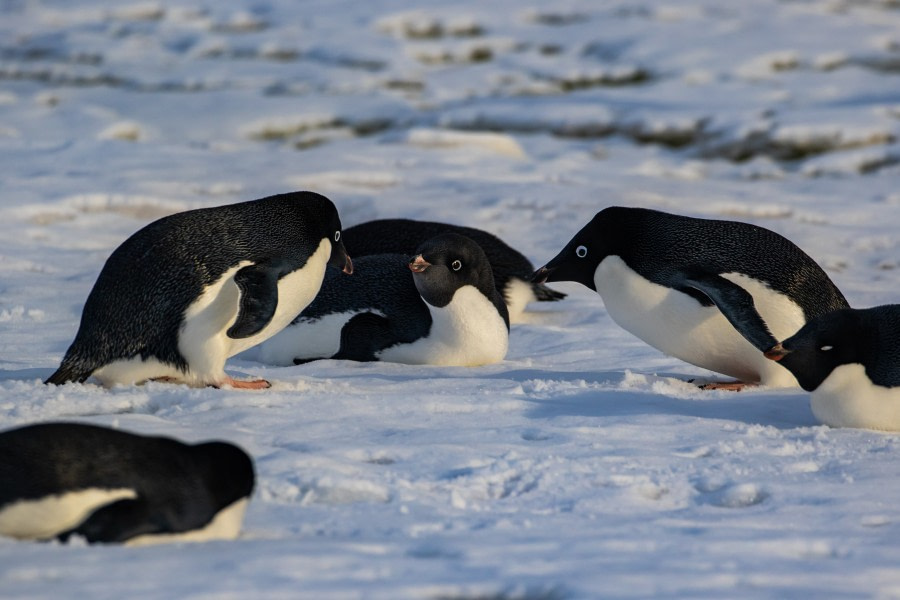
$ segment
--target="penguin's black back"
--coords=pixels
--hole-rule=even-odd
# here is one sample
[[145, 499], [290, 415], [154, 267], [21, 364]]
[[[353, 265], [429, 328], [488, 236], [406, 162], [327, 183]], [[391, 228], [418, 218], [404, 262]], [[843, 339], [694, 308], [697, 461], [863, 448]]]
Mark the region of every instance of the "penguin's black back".
[[357, 258], [354, 262], [354, 275], [346, 277], [336, 269], [327, 269], [324, 281], [314, 301], [301, 312], [294, 322], [317, 319], [330, 314], [368, 310], [380, 312], [395, 324], [398, 342], [409, 343], [428, 334], [432, 320], [430, 314], [415, 285], [412, 273], [408, 267], [410, 256], [401, 254], [377, 254]]
[[[503, 295], [511, 278], [515, 277], [527, 282], [534, 271], [534, 265], [522, 254], [491, 233], [475, 228], [445, 223], [407, 219], [380, 219], [363, 223], [347, 228], [343, 234], [344, 244], [349, 254], [354, 257], [374, 254], [391, 253], [411, 254], [424, 242], [443, 233], [456, 233], [472, 239], [483, 249], [491, 265], [496, 287]], [[531, 286], [538, 300], [551, 301], [563, 299], [565, 295], [540, 284], [536, 284]]]
[[872, 333], [862, 335], [857, 338], [857, 345], [864, 346], [863, 359], [863, 364], [869, 377], [875, 384], [887, 387], [895, 387], [900, 386], [900, 305], [893, 304], [859, 310], [862, 315], [867, 331]]
[[790, 297], [799, 305], [807, 319], [838, 309], [848, 307], [848, 303], [840, 291], [814, 260], [788, 239], [770, 230], [751, 224], [734, 221], [701, 219], [641, 208], [611, 207], [599, 212], [585, 228], [593, 241], [601, 247], [600, 256], [617, 255], [633, 270], [649, 280], [673, 288], [685, 273], [718, 274], [737, 272], [766, 283], [771, 288]]
[[310, 192], [294, 192], [224, 206], [192, 210], [174, 214], [150, 223], [123, 242], [108, 258], [85, 303], [79, 330], [58, 371], [47, 382], [62, 383], [69, 380], [83, 381], [97, 368], [115, 360], [139, 356], [143, 359], [153, 357], [182, 369], [188, 368], [175, 343], [185, 310], [200, 294], [204, 287], [214, 282], [226, 271], [241, 262], [285, 261], [295, 269], [302, 267], [324, 238], [341, 229], [335, 206], [326, 197]]
[[[0, 507], [22, 500], [32, 500], [88, 489], [132, 489], [138, 499], [122, 501], [139, 503], [156, 524], [143, 525], [150, 528], [135, 533], [173, 533], [202, 527], [221, 509], [251, 494], [254, 483], [253, 465], [249, 456], [236, 446], [223, 442], [188, 445], [170, 438], [144, 436], [88, 424], [59, 422], [29, 425], [0, 433]], [[124, 539], [100, 539], [90, 541], [124, 541]]]

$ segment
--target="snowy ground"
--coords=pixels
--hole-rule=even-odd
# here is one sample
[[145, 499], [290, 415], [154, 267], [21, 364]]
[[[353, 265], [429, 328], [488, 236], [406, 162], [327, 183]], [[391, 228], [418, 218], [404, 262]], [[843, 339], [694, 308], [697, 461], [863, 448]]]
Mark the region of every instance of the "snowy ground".
[[595, 293], [568, 284], [565, 302], [539, 305], [512, 331], [509, 355], [501, 365], [469, 369], [323, 361], [287, 369], [233, 359], [231, 373], [265, 375], [275, 387], [258, 393], [151, 385], [106, 390], [94, 385], [42, 386], [75, 334], [84, 300], [108, 254], [131, 233], [162, 214], [298, 189], [313, 189], [334, 199], [347, 226], [370, 218], [398, 216], [450, 221], [489, 229], [542, 265], [600, 208], [617, 203], [754, 222], [785, 234], [821, 262], [855, 307], [900, 299], [900, 10], [893, 0], [611, 2], [568, 0], [552, 3], [275, 0], [120, 2], [2, 0], [0, 18], [0, 428], [49, 419], [75, 419], [190, 440], [222, 438], [239, 443], [255, 456], [259, 483], [239, 541], [136, 549], [0, 541], [0, 595], [4, 598], [331, 598], [558, 599], [604, 597], [719, 598], [900, 597], [900, 436], [817, 426], [802, 391], [701, 392], [683, 380], [711, 375], [660, 354], [614, 326]]

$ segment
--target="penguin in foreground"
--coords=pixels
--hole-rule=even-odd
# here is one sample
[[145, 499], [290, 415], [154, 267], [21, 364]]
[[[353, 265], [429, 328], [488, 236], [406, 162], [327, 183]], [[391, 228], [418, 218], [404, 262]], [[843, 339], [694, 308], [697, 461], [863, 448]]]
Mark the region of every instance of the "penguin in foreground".
[[842, 294], [815, 261], [783, 236], [758, 226], [740, 222], [694, 218], [641, 208], [610, 207], [599, 212], [552, 260], [534, 274], [534, 281], [576, 281], [599, 293], [614, 322], [664, 353], [706, 369], [734, 377], [739, 381], [707, 384], [704, 388], [740, 390], [744, 385], [757, 383], [775, 387], [795, 387], [798, 383], [791, 372], [762, 355], [780, 339], [788, 338], [812, 318], [849, 305]]
[[444, 223], [403, 219], [378, 219], [353, 226], [345, 229], [344, 238], [348, 252], [353, 256], [358, 256], [387, 253], [412, 254], [426, 240], [443, 233], [456, 233], [470, 238], [480, 246], [490, 262], [496, 287], [506, 302], [511, 321], [516, 323], [528, 303], [534, 301], [559, 301], [566, 295], [542, 284], [530, 282], [535, 267], [525, 256], [491, 233], [475, 228]]
[[812, 393], [810, 400], [813, 415], [823, 423], [833, 427], [850, 427], [900, 431], [900, 305], [888, 305], [865, 309], [841, 309], [808, 321], [797, 333], [766, 351], [765, 356], [790, 370], [805, 390]]
[[332, 201], [312, 192], [294, 192], [225, 206], [187, 211], [159, 219], [135, 233], [114, 251], [104, 266], [84, 306], [80, 327], [58, 370], [45, 383], [83, 382], [92, 375], [106, 386], [161, 380], [204, 386], [258, 389], [270, 386], [266, 380], [242, 381], [231, 378], [223, 371], [226, 359], [273, 336], [315, 298], [329, 264], [352, 274], [352, 263], [341, 241], [341, 222]]
[[357, 258], [355, 277], [345, 279], [329, 272], [318, 297], [286, 328], [258, 348], [257, 358], [263, 362], [286, 365], [324, 358], [370, 361], [378, 360], [404, 363], [452, 366], [476, 366], [500, 361], [505, 357], [508, 346], [509, 319], [506, 305], [495, 287], [489, 262], [481, 248], [471, 239], [455, 233], [445, 233], [428, 240], [418, 248], [416, 255], [384, 254]]
[[135, 545], [173, 541], [200, 541], [237, 538], [254, 483], [253, 462], [244, 451], [232, 444], [219, 441], [190, 445], [165, 437], [149, 437], [93, 425], [65, 422], [28, 425], [0, 433], [0, 535], [21, 539], [49, 540], [56, 538], [66, 542], [71, 535], [83, 536], [89, 543], [124, 543]]

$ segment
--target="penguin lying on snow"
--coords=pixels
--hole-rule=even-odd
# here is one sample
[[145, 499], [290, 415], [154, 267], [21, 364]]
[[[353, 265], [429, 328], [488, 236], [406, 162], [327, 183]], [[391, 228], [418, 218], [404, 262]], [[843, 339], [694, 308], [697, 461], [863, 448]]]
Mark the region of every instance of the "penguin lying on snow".
[[507, 308], [495, 287], [487, 257], [475, 241], [457, 234], [447, 232], [421, 244], [411, 262], [408, 255], [386, 254], [357, 258], [354, 278], [342, 278], [328, 272], [319, 295], [290, 325], [258, 348], [258, 360], [274, 364], [291, 364], [322, 358], [368, 361], [379, 360], [415, 364], [473, 366], [501, 361], [507, 352], [509, 324]]
[[43, 423], [0, 432], [0, 535], [23, 539], [46, 540], [56, 538], [66, 541], [73, 533], [82, 536], [89, 542], [141, 544], [174, 541], [198, 541], [236, 538], [255, 482], [252, 460], [244, 451], [229, 443], [215, 442], [189, 445], [164, 437], [148, 437], [88, 424], [70, 423]]
[[610, 207], [599, 212], [549, 263], [534, 274], [535, 281], [577, 281], [599, 293], [611, 318], [625, 329], [665, 353], [698, 366], [738, 378], [738, 383], [707, 385], [711, 388], [740, 389], [745, 382], [776, 386], [797, 386], [791, 372], [764, 358], [763, 352], [798, 330], [808, 319], [849, 305], [822, 269], [806, 254], [783, 236], [755, 225], [730, 221], [699, 219], [639, 208]]
[[813, 414], [822, 422], [833, 427], [853, 427], [900, 431], [900, 305], [887, 305], [866, 309], [844, 309], [825, 314], [809, 321], [797, 333], [768, 350], [765, 355], [790, 370], [805, 390], [812, 392], [810, 400]]
[[225, 206], [183, 212], [157, 220], [132, 235], [110, 255], [86, 301], [78, 333], [58, 369], [45, 383], [83, 382], [93, 374], [105, 385], [136, 383], [152, 379], [172, 380], [195, 386], [224, 386], [259, 389], [270, 385], [265, 380], [239, 381], [224, 374], [225, 359], [274, 335], [313, 300], [319, 289], [328, 263], [351, 273], [352, 264], [341, 241], [341, 223], [332, 201], [313, 192], [296, 192]]
[[380, 219], [349, 227], [344, 232], [344, 239], [348, 252], [353, 256], [360, 256], [386, 253], [411, 254], [426, 240], [443, 233], [456, 233], [470, 238], [480, 246], [490, 262], [496, 287], [505, 300], [512, 322], [516, 322], [529, 301], [558, 301], [566, 296], [542, 284], [530, 282], [534, 267], [526, 257], [494, 235], [479, 229], [444, 223], [401, 219]]

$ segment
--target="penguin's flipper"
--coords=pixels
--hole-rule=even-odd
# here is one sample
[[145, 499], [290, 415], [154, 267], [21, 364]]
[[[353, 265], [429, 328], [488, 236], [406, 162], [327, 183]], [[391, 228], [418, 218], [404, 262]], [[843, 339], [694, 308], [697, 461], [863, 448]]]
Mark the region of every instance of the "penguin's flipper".
[[738, 285], [718, 275], [692, 273], [682, 280], [682, 286], [701, 292], [710, 299], [739, 333], [753, 345], [761, 351], [765, 351], [778, 343], [755, 307], [752, 296], [744, 289]]
[[390, 319], [369, 311], [354, 316], [342, 327], [339, 351], [331, 358], [364, 362], [377, 360], [376, 353], [398, 341], [392, 331]]
[[259, 332], [270, 322], [276, 311], [278, 300], [278, 281], [282, 270], [276, 266], [269, 264], [260, 263], [246, 266], [237, 271], [233, 280], [240, 290], [239, 312], [236, 320], [226, 333], [231, 339], [241, 339], [249, 337]]
[[141, 499], [123, 499], [102, 507], [95, 511], [83, 522], [76, 528], [62, 533], [57, 536], [61, 541], [66, 541], [73, 534], [82, 536], [90, 543], [121, 543], [139, 535], [164, 532], [167, 528], [154, 523], [146, 502]]

